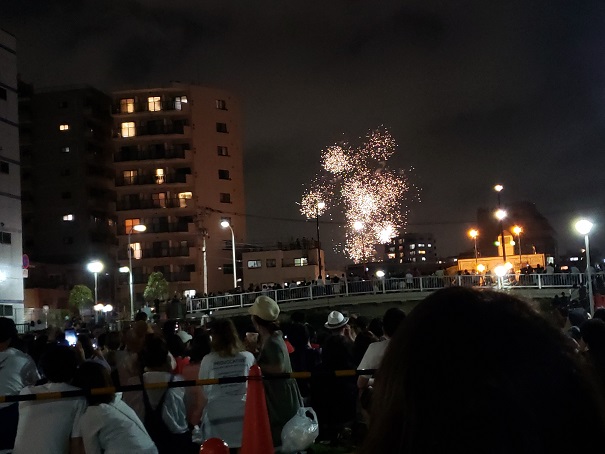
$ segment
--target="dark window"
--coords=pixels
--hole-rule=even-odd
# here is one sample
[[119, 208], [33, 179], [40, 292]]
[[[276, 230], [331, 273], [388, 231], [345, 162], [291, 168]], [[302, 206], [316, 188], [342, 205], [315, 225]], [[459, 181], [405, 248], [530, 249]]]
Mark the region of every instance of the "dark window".
[[71, 199], [72, 195], [71, 192], [67, 191], [66, 192], [62, 192], [61, 197], [63, 199]]
[[12, 240], [11, 235], [12, 237], [11, 233], [7, 232], [0, 232], [0, 243], [3, 244], [11, 244]]
[[218, 172], [219, 179], [228, 180], [230, 180], [230, 175], [229, 170], [221, 169], [219, 169]]
[[220, 202], [223, 203], [231, 203], [231, 198], [229, 193], [220, 193]]
[[272, 267], [276, 267], [276, 259], [266, 259], [266, 267], [268, 268]]
[[228, 133], [227, 126], [227, 124], [225, 123], [216, 123], [216, 131], [220, 133]]
[[227, 110], [226, 105], [226, 104], [225, 100], [216, 99], [216, 108], [220, 110]]
[[224, 146], [218, 146], [217, 148], [217, 152], [219, 156], [228, 156], [228, 147]]
[[233, 275], [233, 264], [231, 263], [227, 264], [223, 264], [222, 268], [223, 270], [223, 274]]
[[7, 90], [4, 88], [0, 87], [0, 99], [5, 100], [7, 99]]
[[0, 161], [0, 173], [10, 174], [9, 173], [9, 163], [4, 161]]

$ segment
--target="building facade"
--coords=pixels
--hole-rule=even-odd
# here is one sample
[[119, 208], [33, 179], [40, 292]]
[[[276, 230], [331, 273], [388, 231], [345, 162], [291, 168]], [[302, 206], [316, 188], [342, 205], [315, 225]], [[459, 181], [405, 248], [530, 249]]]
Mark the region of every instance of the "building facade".
[[390, 242], [385, 245], [385, 262], [390, 263], [404, 264], [407, 263], [414, 264], [412, 263], [434, 262], [437, 260], [436, 243], [432, 233], [406, 233], [392, 238]]
[[23, 282], [22, 237], [21, 204], [19, 135], [16, 38], [0, 28], [0, 316], [12, 317], [18, 324], [23, 322], [23, 301], [24, 297]]
[[111, 97], [88, 86], [50, 89], [37, 91], [31, 86], [20, 82], [19, 100], [22, 171], [24, 249], [33, 264], [25, 287], [70, 290], [76, 283], [94, 287], [94, 277], [85, 269], [88, 262], [99, 259], [105, 266], [98, 279], [99, 299], [108, 302], [113, 300], [114, 279], [117, 249], [114, 180], [112, 161], [111, 119]]
[[[196, 295], [233, 289], [233, 266], [230, 228], [221, 228], [221, 221], [228, 221], [233, 230], [237, 246], [245, 242], [246, 230], [241, 122], [238, 102], [232, 94], [224, 90], [174, 83], [171, 87], [113, 92], [114, 161], [119, 244], [118, 257], [120, 265], [128, 267], [131, 260], [134, 286], [135, 308], [139, 307], [149, 275], [159, 270], [168, 281], [171, 293], [196, 290]], [[118, 286], [120, 298], [126, 298], [130, 289], [126, 273]], [[147, 229], [139, 233], [133, 227], [142, 224]]]

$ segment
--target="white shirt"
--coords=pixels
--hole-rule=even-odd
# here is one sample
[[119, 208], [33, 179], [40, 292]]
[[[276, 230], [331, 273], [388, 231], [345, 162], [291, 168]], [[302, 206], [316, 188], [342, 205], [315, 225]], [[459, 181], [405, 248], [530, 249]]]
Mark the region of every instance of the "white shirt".
[[[74, 397], [49, 400], [23, 401], [19, 403], [19, 421], [13, 454], [29, 454], [33, 453], [60, 454], [69, 452], [70, 439], [80, 437], [80, 419], [87, 406], [85, 397]], [[21, 395], [69, 391], [79, 389], [65, 383], [48, 383], [43, 385], [28, 387], [21, 391]]]
[[[152, 409], [156, 408], [164, 392], [166, 393], [162, 410], [162, 418], [168, 429], [173, 433], [178, 434], [186, 432], [188, 428], [184, 398], [185, 392], [185, 387], [172, 388], [146, 389]], [[142, 391], [131, 391], [123, 393], [123, 399], [136, 413], [139, 418], [143, 421], [145, 416], [145, 409]], [[153, 371], [143, 373], [143, 378], [145, 383], [150, 383], [169, 382], [171, 374], [167, 372]], [[134, 377], [128, 380], [128, 385], [136, 384], [140, 384], [139, 377]], [[182, 376], [176, 375], [173, 381], [183, 381]]]
[[157, 454], [157, 448], [151, 439], [142, 422], [134, 411], [125, 403], [121, 400], [121, 396], [119, 392], [112, 403], [89, 406], [81, 419], [81, 430], [86, 454]]
[[[215, 437], [221, 438], [232, 448], [241, 447], [243, 424], [247, 387], [247, 382], [239, 383], [203, 386], [203, 392], [207, 399], [207, 403], [203, 411], [201, 428], [204, 439]], [[204, 379], [243, 376], [248, 375], [250, 367], [254, 364], [254, 356], [248, 352], [240, 352], [233, 356], [227, 357], [221, 357], [215, 351], [203, 357], [200, 367], [199, 378]]]
[[[371, 343], [365, 353], [358, 367], [359, 370], [370, 369], [377, 369], [380, 365], [383, 357], [388, 346], [389, 340], [388, 339], [378, 342]], [[371, 378], [371, 375], [362, 375], [366, 378]]]
[[[28, 355], [14, 348], [10, 348], [0, 353], [0, 395], [18, 395], [25, 386], [33, 386], [40, 378], [35, 364], [32, 358]], [[0, 408], [4, 408], [12, 403], [0, 404]]]

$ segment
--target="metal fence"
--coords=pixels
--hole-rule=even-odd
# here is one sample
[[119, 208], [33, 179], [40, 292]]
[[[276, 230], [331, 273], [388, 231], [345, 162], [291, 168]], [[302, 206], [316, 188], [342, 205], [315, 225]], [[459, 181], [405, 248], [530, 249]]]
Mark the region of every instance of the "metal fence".
[[560, 273], [562, 274], [533, 274], [523, 275], [511, 274], [500, 277], [476, 275], [431, 276], [411, 277], [383, 279], [352, 280], [322, 285], [298, 286], [266, 291], [222, 295], [203, 298], [195, 298], [188, 302], [187, 312], [208, 311], [223, 308], [239, 308], [252, 305], [257, 296], [264, 294], [281, 303], [306, 300], [314, 300], [339, 296], [348, 296], [370, 294], [415, 292], [432, 291], [447, 287], [456, 286], [501, 289], [517, 289], [572, 288], [586, 282], [586, 278], [581, 274]]

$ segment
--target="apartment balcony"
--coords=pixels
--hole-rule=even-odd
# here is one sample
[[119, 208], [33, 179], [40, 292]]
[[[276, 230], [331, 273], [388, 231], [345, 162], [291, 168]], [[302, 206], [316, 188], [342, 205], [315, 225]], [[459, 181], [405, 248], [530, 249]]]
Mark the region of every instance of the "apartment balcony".
[[159, 176], [154, 174], [150, 174], [148, 175], [143, 175], [129, 176], [125, 177], [122, 175], [117, 175], [115, 182], [116, 187], [139, 185], [155, 185], [178, 184], [188, 183], [187, 178], [187, 174], [176, 174]]
[[174, 124], [172, 125], [153, 125], [155, 126], [148, 125], [138, 126], [133, 130], [128, 133], [129, 135], [125, 137], [122, 132], [119, 126], [114, 131], [113, 138], [126, 141], [138, 138], [146, 138], [150, 139], [156, 136], [160, 136], [173, 135], [181, 137], [191, 137], [191, 127], [181, 124]]
[[145, 114], [143, 115], [158, 115], [176, 113], [189, 113], [189, 104], [186, 102], [179, 103], [173, 99], [171, 100], [164, 100], [154, 105], [155, 110], [149, 111], [149, 104], [147, 100], [136, 102], [130, 106], [134, 112], [124, 112], [124, 108], [120, 102], [114, 103], [112, 107], [112, 113], [114, 116], [126, 118], [130, 116]]
[[151, 209], [182, 208], [187, 208], [187, 199], [171, 198], [170, 199], [142, 200], [122, 200], [117, 202], [116, 211], [142, 210]]
[[[147, 230], [143, 233], [137, 233], [137, 235], [143, 235], [151, 233], [192, 233], [190, 227], [190, 223], [178, 222], [171, 223], [145, 223]], [[127, 235], [123, 227], [118, 235]]]
[[192, 155], [191, 150], [180, 149], [176, 148], [170, 148], [168, 149], [155, 149], [135, 150], [119, 151], [114, 154], [114, 163], [123, 162], [170, 160], [184, 160], [188, 161], [192, 160]]
[[[144, 249], [134, 252], [133, 259], [149, 259], [166, 258], [187, 257], [191, 256], [189, 247], [170, 247], [166, 248], [152, 248]], [[128, 260], [128, 250], [120, 250], [118, 253], [118, 260]]]

